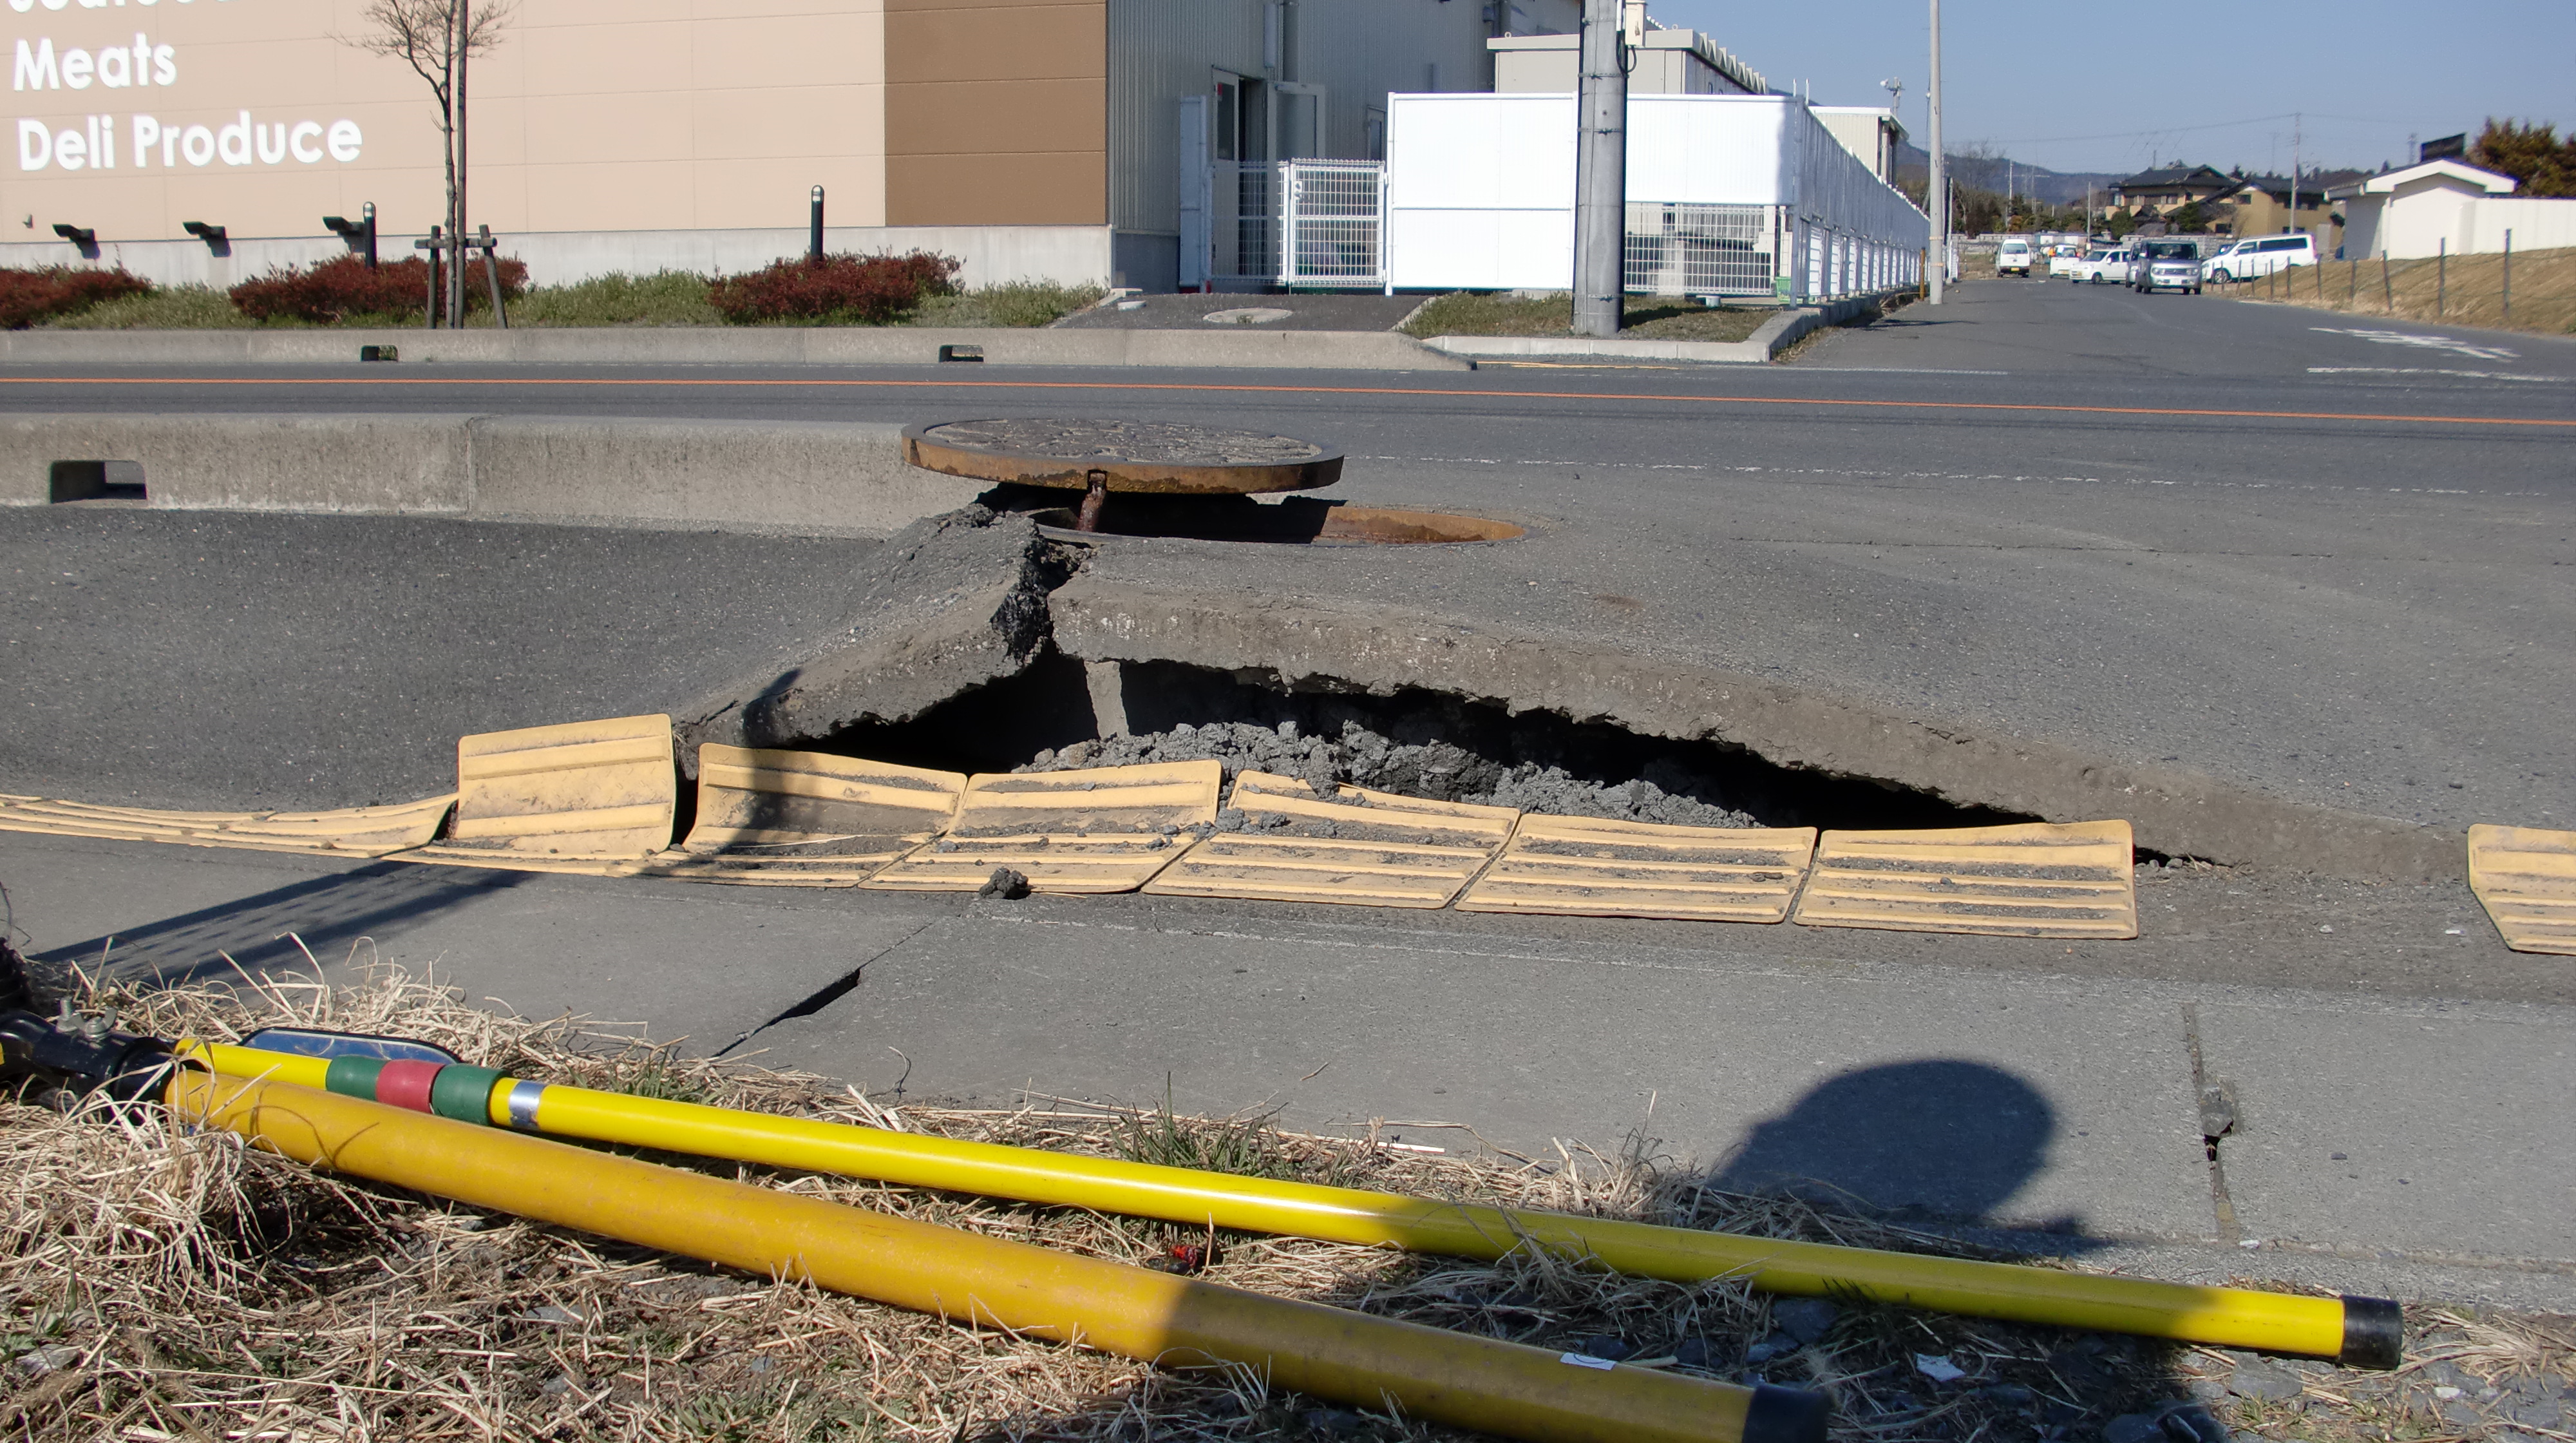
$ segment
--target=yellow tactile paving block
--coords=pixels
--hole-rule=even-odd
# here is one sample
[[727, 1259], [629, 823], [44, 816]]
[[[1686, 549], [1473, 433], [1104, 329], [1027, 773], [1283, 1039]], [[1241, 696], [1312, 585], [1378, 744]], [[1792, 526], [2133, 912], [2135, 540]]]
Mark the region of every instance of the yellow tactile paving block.
[[1144, 890], [1159, 894], [1417, 908], [1444, 907], [1502, 848], [1520, 814], [1512, 808], [1429, 801], [1351, 787], [1325, 798], [1301, 779], [1257, 772], [1239, 774], [1228, 803], [1248, 817], [1243, 830], [1213, 833], [1153, 880]]
[[1456, 903], [1459, 911], [1657, 918], [1775, 924], [1785, 920], [1807, 872], [1818, 834], [1814, 828], [1724, 829], [1532, 814], [1522, 817], [1508, 847]]
[[978, 774], [969, 781], [948, 834], [926, 844], [861, 884], [874, 890], [975, 891], [1002, 867], [1023, 873], [1037, 892], [1110, 894], [1140, 888], [1190, 845], [1196, 829], [1213, 823], [1222, 775], [1220, 764], [1213, 760], [1029, 774]]
[[1940, 830], [1824, 833], [1794, 917], [1802, 925], [2063, 938], [2119, 939], [2137, 936], [2132, 833], [2125, 820], [2075, 824], [2034, 824]]
[[2478, 823], [2468, 831], [2470, 884], [2509, 948], [2534, 953], [2576, 956], [2576, 831], [2523, 828]]
[[623, 874], [670, 845], [676, 802], [676, 775], [669, 717], [655, 714], [466, 736], [458, 742], [459, 799], [446, 842], [406, 853], [404, 860], [535, 870]]
[[969, 779], [965, 775], [824, 754], [706, 744], [700, 748], [697, 819], [682, 846], [656, 855], [640, 869], [646, 875], [742, 884], [830, 887], [854, 886], [928, 841], [950, 824]]
[[0, 830], [46, 834], [370, 857], [421, 846], [435, 836], [456, 798], [449, 795], [406, 804], [304, 812], [216, 812], [164, 811], [92, 805], [30, 797], [0, 796]]

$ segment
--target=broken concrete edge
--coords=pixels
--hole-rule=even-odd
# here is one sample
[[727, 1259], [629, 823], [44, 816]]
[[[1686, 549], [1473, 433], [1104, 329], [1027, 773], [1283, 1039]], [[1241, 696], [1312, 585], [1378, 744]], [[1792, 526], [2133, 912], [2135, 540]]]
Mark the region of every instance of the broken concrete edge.
[[564, 364], [835, 366], [931, 366], [976, 360], [987, 364], [1048, 366], [1450, 371], [1473, 370], [1473, 364], [1391, 331], [1130, 330], [1121, 328], [669, 327], [661, 328], [557, 328], [449, 331], [411, 330], [0, 331], [0, 363], [217, 365], [314, 364], [360, 365], [361, 347], [393, 347], [402, 366], [426, 363], [493, 365]]
[[682, 775], [695, 779], [699, 746], [708, 743], [757, 748], [803, 746], [859, 726], [900, 724], [970, 692], [1017, 675], [1047, 652], [1052, 642], [1047, 596], [1071, 576], [1082, 560], [1078, 550], [1046, 539], [1029, 518], [976, 505], [918, 521], [889, 538], [871, 566], [875, 574], [856, 604], [806, 637], [787, 640], [728, 683], [713, 688], [673, 712], [674, 737]]
[[149, 508], [403, 514], [761, 529], [822, 529], [880, 536], [970, 503], [983, 485], [910, 467], [902, 458], [900, 427], [890, 423], [759, 422], [482, 416], [473, 414], [345, 415], [172, 415], [38, 414], [0, 421], [0, 504], [47, 505], [52, 465], [64, 461], [138, 462]]
[[1616, 338], [1439, 336], [1425, 343], [1453, 356], [1492, 358], [1525, 357], [1586, 357], [1626, 360], [1671, 360], [1726, 364], [1763, 364], [1817, 329], [1842, 325], [1879, 312], [1889, 301], [1912, 293], [1907, 289], [1847, 298], [1820, 306], [1780, 310], [1768, 318], [1743, 342], [1720, 342]]
[[1515, 712], [1542, 711], [1664, 739], [1738, 746], [1781, 766], [1910, 787], [1950, 801], [2064, 822], [2117, 818], [2132, 822], [2139, 846], [2156, 853], [2370, 880], [2456, 879], [2464, 876], [2465, 841], [2454, 833], [2272, 797], [2246, 786], [2182, 769], [2132, 765], [2051, 743], [1937, 724], [1822, 691], [1542, 636], [1487, 630], [1452, 619], [1374, 609], [1364, 615], [1315, 603], [1159, 590], [1079, 574], [1049, 597], [1054, 647], [1086, 663], [1159, 661], [1269, 676], [1288, 688], [1323, 686], [1386, 695], [1417, 688], [1457, 695]]

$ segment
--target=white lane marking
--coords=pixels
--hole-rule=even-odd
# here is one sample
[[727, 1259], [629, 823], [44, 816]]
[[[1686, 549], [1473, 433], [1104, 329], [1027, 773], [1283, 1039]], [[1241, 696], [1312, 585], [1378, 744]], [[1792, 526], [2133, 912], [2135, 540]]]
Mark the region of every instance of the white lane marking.
[[2524, 382], [2563, 383], [2574, 382], [2576, 378], [2440, 368], [2354, 367], [2307, 367], [2308, 374], [2431, 375]]
[[2312, 332], [2346, 335], [2380, 344], [2399, 345], [2449, 351], [2472, 359], [2489, 360], [2511, 360], [2520, 358], [2517, 352], [2500, 347], [2474, 344], [2442, 336], [2417, 335], [2384, 330], [2359, 328], [2311, 327]]
[[2357, 486], [2336, 484], [2134, 477], [1841, 469], [1737, 465], [1443, 456], [1410, 456], [1349, 453], [1348, 461], [1475, 466], [1586, 467], [1602, 471], [1674, 471], [1752, 475], [1811, 476], [1867, 482], [1994, 482], [2081, 485], [2159, 486], [2198, 489], [2259, 490], [2527, 497], [2552, 494], [2538, 491], [2493, 491], [2463, 488]]

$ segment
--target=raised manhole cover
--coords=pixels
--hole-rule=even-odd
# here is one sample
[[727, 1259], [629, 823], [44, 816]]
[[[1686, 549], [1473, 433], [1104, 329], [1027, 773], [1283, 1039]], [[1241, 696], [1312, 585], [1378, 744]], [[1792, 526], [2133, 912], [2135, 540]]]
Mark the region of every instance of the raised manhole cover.
[[904, 432], [908, 462], [941, 473], [994, 482], [1119, 493], [1238, 494], [1313, 489], [1339, 480], [1344, 456], [1339, 449], [1295, 438], [1214, 427], [1171, 423], [1053, 419], [962, 420], [913, 426]]

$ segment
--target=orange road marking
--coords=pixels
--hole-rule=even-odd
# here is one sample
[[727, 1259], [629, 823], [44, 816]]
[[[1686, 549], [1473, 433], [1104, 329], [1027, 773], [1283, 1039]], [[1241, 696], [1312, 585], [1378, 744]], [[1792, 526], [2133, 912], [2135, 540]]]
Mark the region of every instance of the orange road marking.
[[1154, 382], [902, 380], [835, 378], [785, 379], [716, 378], [410, 377], [359, 378], [141, 377], [0, 377], [0, 385], [374, 386], [401, 385], [490, 386], [1091, 390], [1299, 395], [1538, 399], [2044, 413], [2193, 418], [2268, 419], [2576, 428], [2576, 419], [2560, 419], [2020, 403], [1565, 392], [1411, 387], [1307, 386]]

